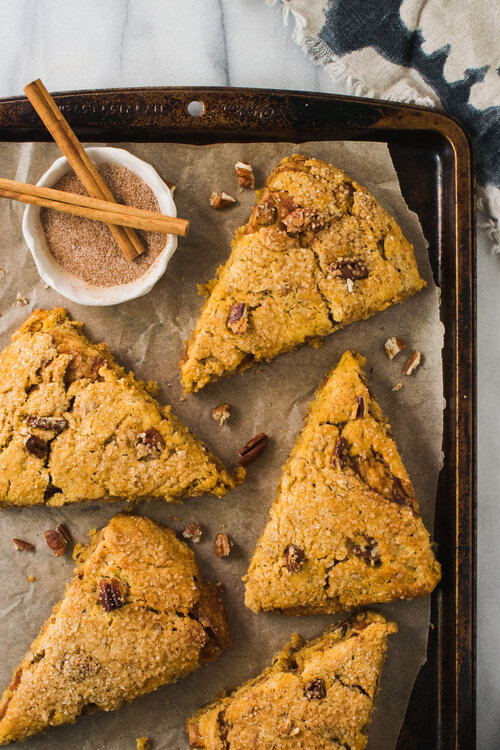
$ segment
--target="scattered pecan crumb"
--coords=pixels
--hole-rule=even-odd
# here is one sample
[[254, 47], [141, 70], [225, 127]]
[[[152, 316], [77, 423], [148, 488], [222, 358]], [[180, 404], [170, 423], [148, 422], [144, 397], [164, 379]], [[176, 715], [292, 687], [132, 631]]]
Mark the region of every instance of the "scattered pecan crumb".
[[47, 530], [44, 534], [47, 544], [53, 551], [56, 557], [59, 557], [63, 555], [70, 540], [70, 535], [66, 528], [60, 523], [55, 530]]
[[6, 273], [5, 268], [1, 267], [0, 268], [0, 276], [4, 276], [5, 274]]
[[35, 576], [31, 575], [29, 576], [28, 577], [28, 581], [32, 583], [36, 581], [36, 580]]
[[46, 290], [50, 289], [50, 285], [47, 283], [44, 284], [44, 289]]
[[12, 541], [14, 545], [14, 546], [17, 550], [22, 551], [20, 550], [30, 551], [34, 550], [34, 545], [31, 543], [17, 538], [13, 538]]
[[178, 516], [174, 516], [173, 519], [173, 520], [178, 521], [182, 520], [182, 518]]
[[213, 192], [210, 197], [210, 206], [215, 209], [219, 210], [227, 208], [235, 203], [236, 199], [230, 195], [223, 191], [222, 193]]
[[401, 390], [404, 384], [402, 382], [398, 382], [391, 390], [393, 391], [397, 391]]
[[68, 427], [68, 423], [66, 419], [62, 417], [43, 417], [35, 415], [29, 415], [26, 419], [27, 425], [33, 427], [43, 430], [49, 431], [53, 431], [60, 433]]
[[148, 738], [144, 737], [140, 738], [136, 738], [136, 750], [150, 750], [150, 742]]
[[238, 185], [241, 187], [253, 189], [255, 186], [255, 180], [252, 166], [248, 163], [240, 161], [238, 161], [235, 165], [236, 172]]
[[236, 461], [237, 464], [241, 466], [246, 467], [254, 462], [264, 451], [268, 445], [269, 439], [265, 433], [259, 433], [238, 450], [239, 457]]
[[420, 365], [421, 359], [421, 355], [419, 351], [414, 351], [407, 360], [403, 368], [403, 375], [409, 375]]
[[216, 581], [218, 582], [215, 582], [214, 586], [218, 593], [222, 593], [224, 590], [224, 586], [222, 582], [220, 581]]
[[241, 302], [232, 305], [229, 311], [229, 314], [227, 320], [227, 327], [236, 334], [241, 334], [246, 332], [248, 327], [248, 312], [246, 304]]
[[99, 582], [99, 589], [98, 594], [101, 605], [107, 612], [123, 607], [126, 599], [126, 593], [125, 584], [116, 578], [112, 578], [107, 580], [104, 579]]
[[307, 700], [320, 700], [326, 696], [326, 690], [324, 682], [321, 678], [315, 678], [306, 686], [305, 693]]
[[230, 553], [233, 543], [227, 534], [219, 531], [215, 539], [215, 551], [218, 558], [227, 557]]
[[287, 570], [292, 573], [297, 573], [301, 571], [303, 564], [305, 556], [304, 551], [299, 547], [293, 544], [289, 544], [286, 548], [284, 552], [285, 558], [285, 562]]
[[194, 543], [199, 543], [201, 539], [202, 535], [202, 530], [200, 524], [197, 522], [192, 522], [184, 529], [183, 533], [183, 537], [190, 540]]
[[16, 305], [19, 306], [24, 306], [28, 304], [28, 299], [23, 296], [20, 292], [17, 292], [16, 299]]
[[47, 442], [43, 439], [30, 433], [24, 440], [24, 447], [32, 454], [36, 457], [40, 459], [44, 458], [47, 452], [48, 446]]
[[406, 342], [402, 339], [394, 336], [387, 339], [384, 346], [386, 353], [391, 361], [398, 353], [406, 348]]
[[172, 182], [167, 180], [164, 180], [165, 184], [166, 184], [170, 191], [172, 196], [174, 195], [176, 189], [176, 185]]
[[222, 403], [214, 408], [211, 413], [214, 420], [222, 427], [228, 420], [230, 416], [232, 408], [230, 404], [226, 403]]

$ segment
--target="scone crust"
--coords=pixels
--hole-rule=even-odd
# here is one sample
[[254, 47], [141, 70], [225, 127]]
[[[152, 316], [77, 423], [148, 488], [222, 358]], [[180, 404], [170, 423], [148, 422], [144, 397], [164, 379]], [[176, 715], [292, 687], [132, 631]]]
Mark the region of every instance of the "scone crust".
[[262, 674], [240, 686], [232, 695], [216, 699], [187, 721], [186, 726], [191, 747], [209, 750], [249, 750], [288, 749], [309, 750], [364, 750], [367, 741], [366, 728], [370, 721], [387, 647], [387, 636], [397, 631], [396, 625], [373, 612], [364, 612], [328, 630], [319, 638], [303, 644], [296, 634]]
[[[399, 454], [388, 423], [367, 384], [362, 368], [366, 361], [359, 354], [348, 351], [325, 378], [309, 408], [303, 428], [284, 468], [268, 523], [257, 545], [246, 579], [246, 605], [254, 611], [276, 610], [292, 614], [333, 613], [368, 604], [426, 595], [432, 591], [440, 579], [440, 567], [435, 558], [428, 533], [418, 512], [418, 506], [410, 479]], [[298, 564], [289, 564], [290, 549], [300, 550]]]
[[[248, 223], [237, 230], [229, 260], [218, 272], [218, 278], [206, 286], [209, 296], [185, 350], [180, 365], [185, 392], [197, 391], [211, 381], [293, 349], [306, 342], [313, 342], [348, 324], [369, 316], [409, 297], [425, 285], [418, 272], [412, 245], [407, 241], [398, 225], [371, 193], [335, 166], [316, 159], [295, 155], [283, 159], [270, 176], [263, 191], [257, 193], [258, 201]], [[237, 326], [230, 322], [241, 310], [243, 318]]]
[[[111, 710], [166, 683], [173, 682], [211, 660], [231, 644], [226, 613], [213, 585], [203, 582], [193, 553], [186, 544], [178, 540], [174, 531], [142, 517], [118, 515], [100, 532], [95, 535], [91, 545], [81, 550], [73, 579], [20, 665], [0, 701], [0, 744], [8, 744], [62, 723], [73, 722], [81, 715], [99, 710]], [[110, 611], [104, 609], [99, 598], [99, 583], [116, 579], [124, 593], [125, 605]]]
[[69, 319], [65, 309], [57, 308], [51, 311], [36, 310], [12, 337], [12, 342], [0, 355], [0, 506], [45, 504], [58, 506], [67, 503], [122, 499], [133, 500], [145, 497], [161, 497], [169, 501], [207, 493], [221, 496], [242, 479], [243, 472], [236, 478], [173, 415], [169, 406], [161, 406], [148, 390], [152, 385], [138, 381], [115, 362], [106, 344], [93, 344], [83, 335], [80, 324]]

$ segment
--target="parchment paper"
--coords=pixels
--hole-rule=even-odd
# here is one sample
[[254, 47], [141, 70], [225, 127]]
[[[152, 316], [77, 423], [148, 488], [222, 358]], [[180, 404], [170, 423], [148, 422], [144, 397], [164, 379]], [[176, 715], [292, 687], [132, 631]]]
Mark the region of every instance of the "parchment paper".
[[[135, 737], [150, 736], [155, 750], [180, 750], [188, 746], [183, 728], [185, 719], [224, 688], [231, 689], [260, 672], [295, 631], [308, 638], [321, 634], [335, 618], [330, 616], [298, 617], [252, 613], [243, 605], [243, 576], [267, 518], [283, 465], [299, 432], [307, 403], [326, 371], [336, 364], [345, 349], [355, 348], [366, 356], [369, 382], [390, 421], [403, 459], [412, 479], [426, 526], [432, 528], [437, 480], [441, 462], [443, 396], [441, 366], [442, 326], [439, 320], [439, 292], [433, 284], [425, 242], [417, 217], [405, 206], [386, 145], [374, 143], [315, 143], [296, 146], [288, 143], [232, 144], [198, 147], [175, 144], [125, 144], [121, 146], [153, 164], [162, 176], [177, 184], [176, 199], [179, 215], [191, 221], [189, 236], [181, 241], [164, 277], [148, 296], [113, 308], [86, 308], [66, 301], [40, 280], [21, 233], [22, 205], [0, 200], [0, 264], [7, 272], [0, 280], [0, 346], [6, 346], [9, 336], [34, 308], [65, 305], [73, 317], [84, 322], [89, 337], [107, 341], [118, 359], [140, 378], [160, 381], [160, 399], [171, 403], [176, 414], [217, 454], [230, 464], [237, 448], [261, 430], [273, 438], [263, 457], [249, 468], [246, 482], [221, 500], [205, 497], [174, 505], [158, 500], [140, 504], [137, 511], [181, 531], [189, 521], [200, 521], [204, 537], [194, 548], [206, 578], [224, 583], [234, 645], [211, 665], [109, 714], [101, 712], [22, 743], [29, 750], [123, 750], [135, 748]], [[234, 162], [241, 159], [253, 163], [258, 187], [281, 157], [298, 151], [331, 161], [367, 187], [395, 217], [414, 246], [420, 271], [429, 286], [405, 303], [329, 336], [320, 350], [305, 346], [256, 369], [225, 379], [184, 400], [179, 382], [178, 361], [202, 305], [195, 286], [212, 278], [218, 266], [226, 261], [234, 229], [245, 222], [254, 203], [253, 193], [236, 188]], [[125, 505], [118, 504], [0, 510], [0, 690], [7, 686], [13, 672], [65, 588], [75, 566], [69, 553], [57, 560], [44, 541], [43, 532], [63, 521], [76, 541], [87, 542], [89, 529], [102, 526]], [[390, 637], [389, 653], [369, 735], [370, 750], [393, 750], [415, 678], [425, 660], [429, 620], [429, 597], [375, 608], [398, 622], [399, 634]], [[7, 177], [34, 183], [60, 153], [54, 144], [0, 144], [1, 173]], [[208, 206], [210, 192], [223, 189], [239, 198], [230, 210], [217, 212]], [[229, 559], [216, 559], [213, 538], [223, 528], [236, 542]], [[229, 423], [221, 430], [209, 412], [223, 400], [235, 407]], [[382, 346], [389, 336], [401, 336], [409, 346], [390, 363]], [[406, 357], [415, 348], [423, 353], [422, 366], [407, 378], [401, 372]], [[15, 552], [12, 536], [36, 543], [35, 553]], [[17, 291], [29, 300], [27, 307], [16, 306]], [[405, 386], [396, 393], [390, 389], [401, 380]]]

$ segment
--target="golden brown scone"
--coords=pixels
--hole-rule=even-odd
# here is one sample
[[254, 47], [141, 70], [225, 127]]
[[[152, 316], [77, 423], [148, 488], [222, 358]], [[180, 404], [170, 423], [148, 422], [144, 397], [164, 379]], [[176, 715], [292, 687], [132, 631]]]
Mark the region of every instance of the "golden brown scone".
[[0, 355], [0, 505], [58, 505], [95, 500], [136, 499], [155, 496], [170, 501], [206, 493], [222, 496], [244, 477], [244, 470], [235, 477], [172, 415], [169, 406], [161, 406], [151, 395], [144, 384], [118, 366], [105, 344], [92, 344], [81, 332], [81, 324], [70, 320], [63, 308], [50, 311], [36, 310], [12, 337], [12, 342]]
[[386, 652], [388, 634], [397, 632], [397, 626], [374, 612], [366, 612], [329, 629], [320, 637], [303, 645], [296, 634], [291, 641], [262, 674], [239, 687], [231, 696], [219, 698], [195, 714], [186, 724], [191, 747], [209, 750], [270, 750], [296, 750], [364, 750], [367, 740], [365, 730], [371, 719], [374, 698], [377, 691]]
[[431, 592], [440, 580], [440, 566], [435, 558], [427, 531], [420, 517], [412, 485], [399, 455], [388, 424], [373, 394], [368, 387], [362, 370], [365, 360], [361, 355], [346, 351], [338, 364], [325, 378], [309, 408], [303, 428], [284, 468], [268, 523], [259, 541], [248, 571], [245, 602], [252, 611], [277, 610], [292, 614], [333, 613], [357, 606], [425, 595]]
[[135, 698], [186, 675], [217, 656], [231, 644], [226, 614], [214, 587], [202, 581], [193, 553], [186, 544], [178, 540], [172, 529], [162, 527], [146, 518], [118, 514], [78, 556], [78, 567], [62, 601], [58, 603], [14, 675], [0, 702], [0, 744], [8, 744], [62, 723], [73, 722], [80, 716], [100, 709], [110, 711]]
[[211, 381], [236, 371], [241, 371], [261, 360], [269, 360], [306, 342], [313, 342], [350, 323], [369, 316], [409, 297], [426, 285], [419, 275], [412, 246], [404, 237], [396, 222], [367, 190], [331, 164], [312, 158], [295, 155], [283, 159], [270, 176], [263, 191], [257, 192], [258, 202], [247, 224], [237, 230], [230, 259], [218, 272], [219, 278], [206, 286], [210, 293], [191, 337], [187, 343], [180, 365], [185, 392], [197, 391]]

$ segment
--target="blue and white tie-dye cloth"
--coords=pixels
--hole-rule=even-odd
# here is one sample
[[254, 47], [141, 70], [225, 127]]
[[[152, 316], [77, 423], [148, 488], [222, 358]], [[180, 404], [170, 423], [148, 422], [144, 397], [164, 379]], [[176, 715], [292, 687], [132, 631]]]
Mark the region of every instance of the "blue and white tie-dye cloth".
[[279, 0], [288, 18], [291, 14], [295, 20], [295, 38], [315, 61], [325, 67], [334, 79], [346, 80], [351, 91], [359, 95], [439, 107], [458, 118], [474, 139], [478, 174], [478, 205], [488, 213], [489, 220], [486, 226], [496, 252], [500, 251], [500, 0]]

